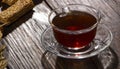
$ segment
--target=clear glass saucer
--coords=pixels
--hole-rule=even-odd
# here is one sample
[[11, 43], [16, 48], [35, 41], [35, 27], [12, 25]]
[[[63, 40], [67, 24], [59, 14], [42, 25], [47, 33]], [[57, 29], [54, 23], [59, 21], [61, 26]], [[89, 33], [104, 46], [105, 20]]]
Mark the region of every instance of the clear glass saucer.
[[[52, 28], [51, 27], [46, 29], [41, 36], [41, 38], [42, 48], [50, 52], [55, 54], [60, 57], [68, 58], [72, 59], [70, 58], [75, 59], [82, 59], [94, 56], [98, 54], [108, 47], [109, 47], [109, 46], [111, 43], [113, 36], [112, 38], [112, 33], [111, 32], [105, 25], [101, 24], [98, 25], [98, 26], [96, 35], [94, 39], [90, 44], [93, 46], [87, 50], [83, 52], [78, 52], [76, 53], [68, 51], [62, 49], [62, 45], [61, 47], [60, 45], [56, 40], [53, 35]], [[61, 52], [62, 50], [62, 54]]]

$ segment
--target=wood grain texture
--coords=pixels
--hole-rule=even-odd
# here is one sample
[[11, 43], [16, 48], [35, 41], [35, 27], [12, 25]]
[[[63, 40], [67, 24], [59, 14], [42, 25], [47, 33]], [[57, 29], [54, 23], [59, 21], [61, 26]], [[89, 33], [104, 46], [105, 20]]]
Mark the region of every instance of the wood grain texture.
[[[32, 12], [30, 12], [18, 20], [18, 21], [11, 25], [7, 27], [6, 27], [5, 31], [10, 32], [6, 34], [3, 34], [6, 36], [3, 39], [3, 40], [8, 47], [9, 45], [9, 52], [10, 58], [9, 56], [10, 61], [9, 64], [10, 64], [12, 69], [43, 69], [41, 63], [41, 57], [44, 51], [41, 47], [41, 42], [40, 44], [41, 37], [40, 39], [41, 34], [44, 30], [49, 25], [48, 20], [48, 14], [50, 13], [51, 9], [57, 8], [57, 7], [66, 5], [67, 4], [86, 4], [96, 8], [97, 9], [98, 9], [102, 12], [103, 16], [101, 23], [103, 23], [108, 26], [111, 31], [112, 31], [114, 39], [113, 40], [111, 44], [111, 46], [118, 55], [119, 59], [120, 57], [120, 31], [120, 1], [118, 0], [47, 0], [40, 3], [34, 7]], [[120, 63], [118, 68], [119, 69], [120, 69]]]

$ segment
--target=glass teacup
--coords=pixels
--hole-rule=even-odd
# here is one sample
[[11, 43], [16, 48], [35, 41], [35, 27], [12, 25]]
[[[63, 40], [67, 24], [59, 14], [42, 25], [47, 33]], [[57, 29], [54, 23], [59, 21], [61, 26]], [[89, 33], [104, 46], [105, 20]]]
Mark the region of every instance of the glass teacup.
[[52, 11], [49, 16], [50, 27], [45, 30], [41, 36], [41, 40], [42, 46], [45, 50], [49, 51], [57, 55], [58, 56], [66, 58], [73, 58], [78, 59], [90, 57], [95, 55], [102, 51], [109, 46], [112, 40], [112, 34], [110, 30], [102, 23], [100, 23], [102, 17], [100, 12], [94, 8], [90, 6], [79, 4], [74, 4], [70, 5], [66, 5], [68, 6], [58, 8]]
[[52, 11], [49, 16], [49, 21], [52, 27], [54, 36], [55, 36], [55, 38], [59, 44], [61, 44], [62, 47], [67, 50], [72, 51], [84, 51], [90, 48], [92, 46], [88, 43], [91, 43], [94, 38], [96, 34], [96, 31], [98, 23], [100, 23], [101, 16], [99, 11], [92, 7], [85, 5], [75, 4], [71, 4], [73, 5], [66, 5], [68, 6], [58, 8]]

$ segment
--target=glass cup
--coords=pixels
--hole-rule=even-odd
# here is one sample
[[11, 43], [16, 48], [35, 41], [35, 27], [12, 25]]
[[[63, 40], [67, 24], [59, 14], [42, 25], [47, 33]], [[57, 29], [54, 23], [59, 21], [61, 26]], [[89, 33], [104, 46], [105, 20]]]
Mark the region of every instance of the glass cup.
[[95, 9], [89, 6], [80, 4], [74, 4], [76, 5], [71, 4], [73, 5], [66, 5], [68, 6], [58, 8], [52, 11], [49, 16], [50, 27], [48, 28], [42, 33], [41, 38], [42, 48], [57, 55], [57, 56], [66, 58], [81, 59], [90, 57], [98, 54], [109, 46], [112, 40], [112, 34], [110, 30], [102, 23], [100, 23], [101, 17], [101, 13]]
[[68, 51], [75, 52], [85, 51], [91, 48], [93, 46], [90, 44], [94, 38], [96, 34], [97, 25], [99, 24], [101, 19], [101, 15], [99, 11], [94, 8], [90, 6], [78, 4], [72, 4], [70, 5], [69, 5], [55, 9], [50, 13], [49, 17], [49, 21], [52, 27], [54, 36], [57, 41], [60, 45], [62, 49], [63, 51], [63, 49]]

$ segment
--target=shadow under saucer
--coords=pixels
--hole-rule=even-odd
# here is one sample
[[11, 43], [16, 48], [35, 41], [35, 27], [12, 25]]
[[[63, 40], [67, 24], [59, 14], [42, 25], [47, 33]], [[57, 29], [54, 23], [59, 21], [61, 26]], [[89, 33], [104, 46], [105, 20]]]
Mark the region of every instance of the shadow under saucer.
[[44, 69], [116, 69], [118, 65], [118, 59], [117, 55], [114, 51], [113, 49], [109, 48], [105, 49], [104, 51], [97, 55], [89, 58], [81, 59], [71, 59], [59, 57], [56, 55], [50, 52], [46, 51], [42, 56], [41, 61]]

